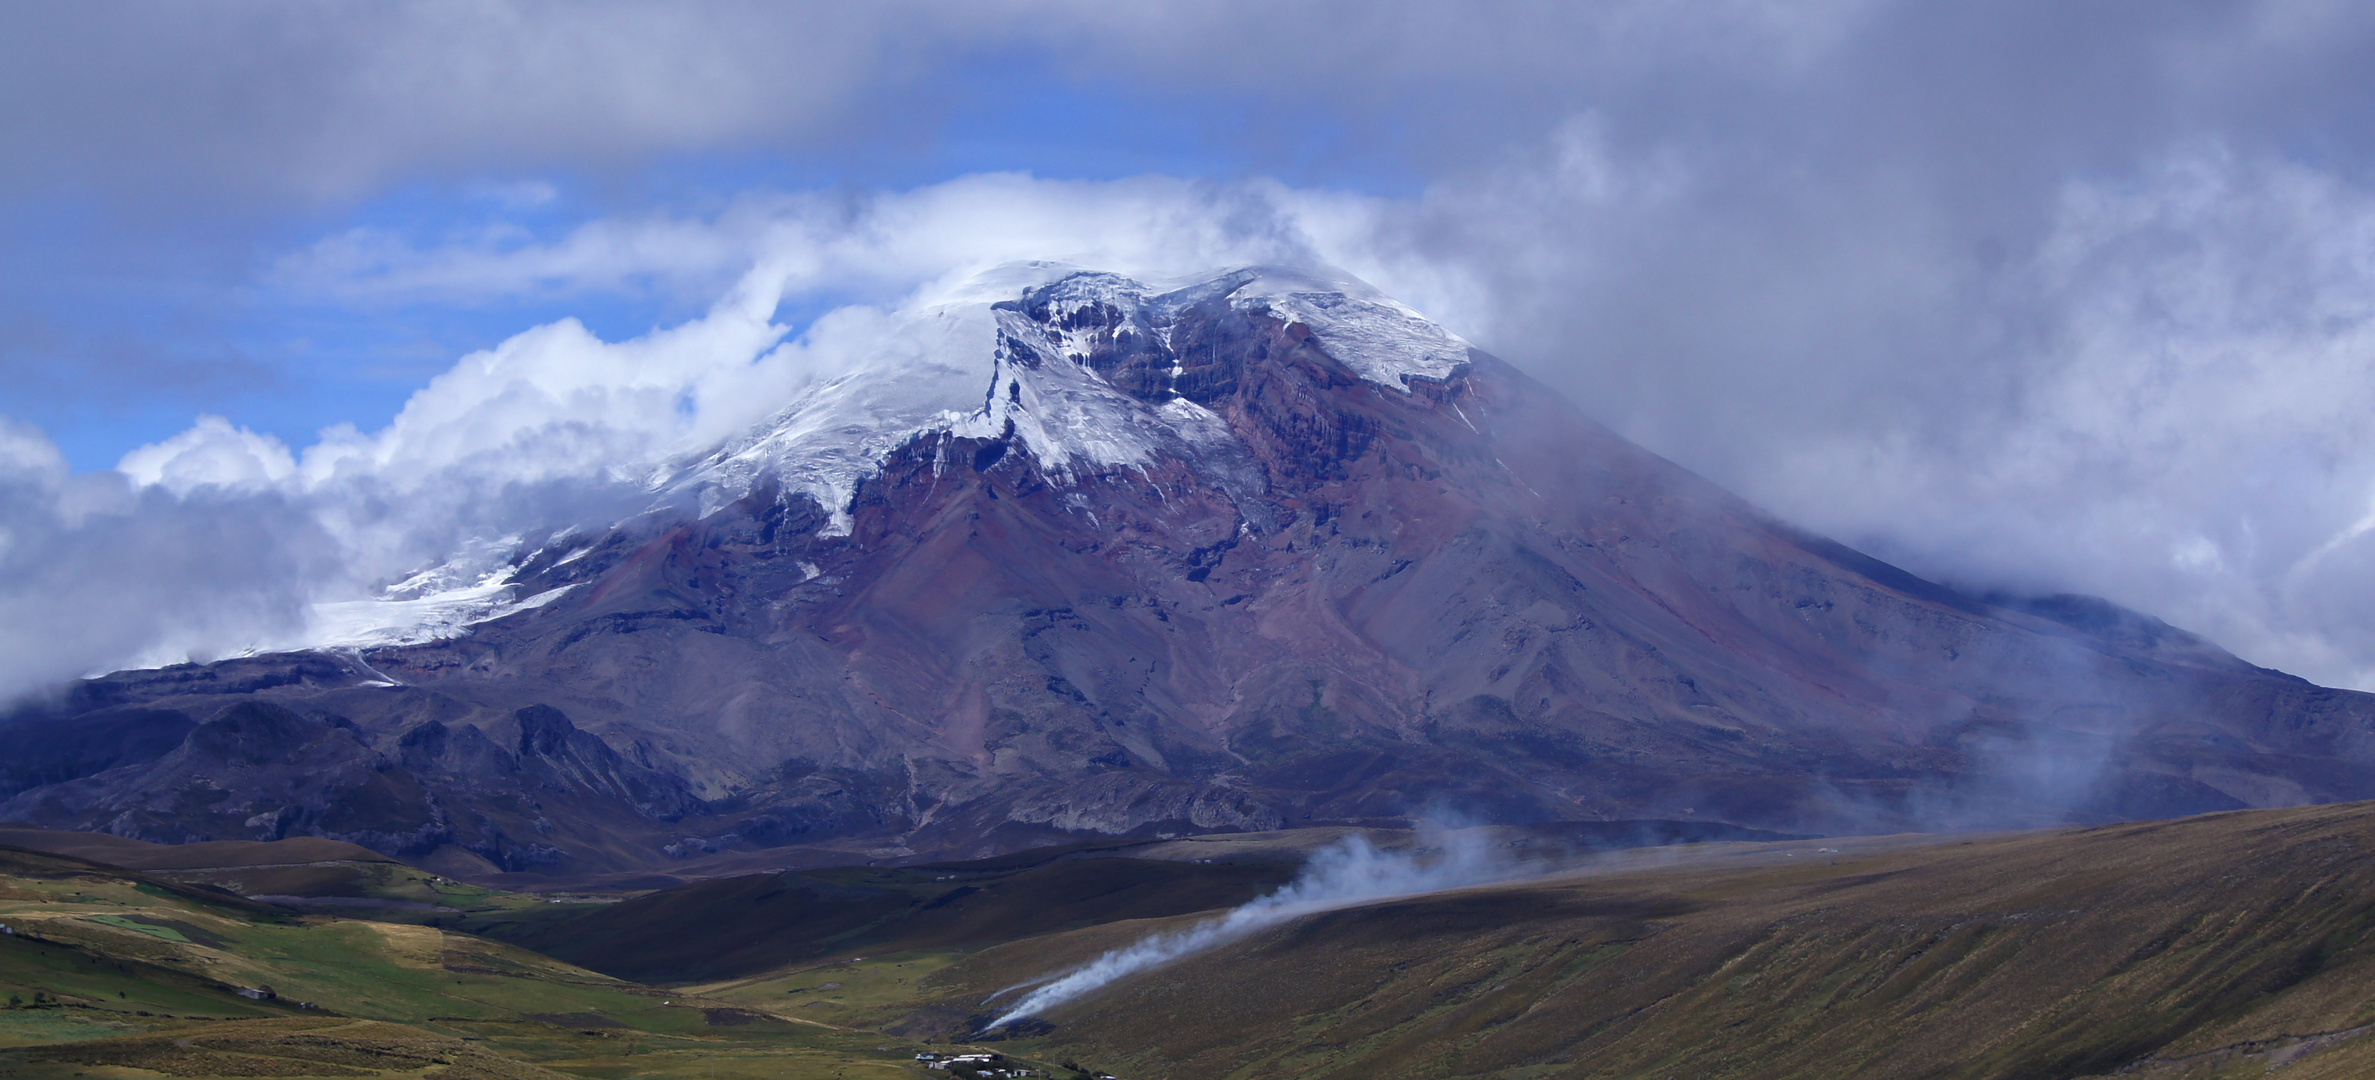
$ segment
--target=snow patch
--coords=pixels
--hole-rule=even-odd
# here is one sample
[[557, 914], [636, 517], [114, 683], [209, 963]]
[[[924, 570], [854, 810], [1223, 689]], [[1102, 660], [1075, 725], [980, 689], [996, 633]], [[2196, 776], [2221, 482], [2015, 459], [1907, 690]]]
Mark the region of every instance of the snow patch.
[[1354, 279], [1316, 277], [1302, 272], [1265, 269], [1231, 294], [1231, 303], [1240, 310], [1262, 310], [1283, 321], [1307, 325], [1322, 350], [1367, 380], [1407, 391], [1412, 376], [1433, 380], [1447, 379], [1468, 361], [1471, 345], [1407, 306]]
[[521, 550], [519, 537], [477, 543], [455, 558], [388, 587], [378, 597], [314, 603], [302, 647], [321, 649], [361, 649], [421, 644], [461, 636], [476, 624], [549, 605], [580, 586], [572, 584], [521, 598], [513, 580]]

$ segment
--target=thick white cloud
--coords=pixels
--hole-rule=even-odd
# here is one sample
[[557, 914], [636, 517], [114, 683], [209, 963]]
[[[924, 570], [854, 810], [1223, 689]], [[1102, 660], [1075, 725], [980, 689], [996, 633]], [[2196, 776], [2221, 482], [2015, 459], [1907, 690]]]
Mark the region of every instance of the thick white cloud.
[[[1978, 359], [1996, 371], [2002, 389], [1962, 404], [1911, 401], [1897, 432], [1836, 433], [1782, 454], [1769, 474], [1751, 481], [1804, 518], [1845, 531], [1884, 538], [1913, 562], [1982, 582], [2040, 582], [2107, 594], [2208, 634], [2251, 657], [2337, 683], [2375, 686], [2375, 550], [2366, 523], [2375, 504], [2375, 192], [2297, 165], [2237, 160], [2215, 148], [2198, 148], [2121, 183], [2072, 183], [2060, 201], [2052, 230], [2027, 262], [2007, 273], [2001, 315], [2033, 319], [2034, 329]], [[1827, 472], [1864, 481], [1845, 490], [1808, 481]]]
[[[311, 592], [337, 568], [338, 549], [309, 512], [277, 491], [199, 485], [180, 495], [162, 486], [139, 489], [119, 474], [70, 475], [55, 448], [35, 430], [0, 419], [0, 694], [13, 694], [101, 668], [216, 657], [265, 635], [296, 633], [308, 619]], [[190, 453], [202, 457], [211, 451], [192, 442]]]
[[161, 487], [182, 497], [203, 486], [239, 490], [273, 489], [294, 476], [297, 466], [288, 448], [276, 438], [236, 427], [221, 416], [203, 416], [189, 429], [163, 441], [138, 448], [124, 456], [117, 469], [137, 485]]
[[1270, 183], [1225, 185], [1154, 176], [1107, 182], [1063, 181], [1006, 173], [968, 176], [903, 192], [747, 193], [708, 218], [661, 216], [597, 219], [552, 242], [534, 242], [500, 228], [424, 246], [395, 229], [356, 229], [323, 239], [280, 260], [272, 272], [277, 284], [294, 292], [337, 300], [454, 302], [491, 296], [564, 296], [731, 281], [757, 268], [786, 293], [895, 297], [930, 281], [958, 281], [992, 265], [1028, 258], [1141, 268], [1199, 268], [1234, 259], [1309, 258], [1308, 238], [1297, 230], [1299, 216], [1280, 212], [1310, 197]]

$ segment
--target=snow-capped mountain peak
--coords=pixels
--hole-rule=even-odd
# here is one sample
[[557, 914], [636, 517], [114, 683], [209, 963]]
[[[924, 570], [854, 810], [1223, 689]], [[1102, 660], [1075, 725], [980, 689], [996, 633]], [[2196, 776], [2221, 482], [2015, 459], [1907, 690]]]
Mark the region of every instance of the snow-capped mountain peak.
[[[981, 439], [1011, 435], [1058, 478], [1100, 468], [1141, 466], [1164, 453], [1191, 453], [1230, 438], [1226, 428], [1179, 385], [1187, 364], [1172, 333], [1185, 312], [1210, 303], [1304, 327], [1322, 350], [1361, 378], [1407, 393], [1413, 379], [1444, 380], [1468, 360], [1468, 343], [1353, 278], [1268, 267], [1236, 268], [1155, 287], [1122, 275], [1034, 263], [990, 270], [956, 299], [907, 312], [867, 364], [810, 390], [752, 431], [696, 458], [665, 469], [655, 479], [655, 489], [699, 493], [703, 513], [743, 496], [764, 479], [814, 497], [831, 511], [844, 513], [858, 481], [898, 446], [934, 430]], [[1042, 278], [1002, 298], [979, 281], [1012, 284]]]
[[[1445, 380], [1470, 360], [1468, 343], [1355, 278], [1335, 273], [1272, 267], [1243, 267], [1154, 283], [1058, 263], [1038, 262], [999, 266], [886, 320], [859, 362], [805, 388], [760, 424], [705, 451], [620, 471], [639, 475], [663, 505], [689, 506], [703, 519], [766, 484], [813, 498], [829, 515], [827, 534], [846, 533], [857, 486], [901, 446], [932, 434], [1009, 442], [1060, 484], [1112, 470], [1146, 470], [1159, 461], [1180, 461], [1224, 490], [1257, 490], [1261, 480], [1226, 422], [1207, 408], [1229, 376], [1214, 371], [1213, 359], [1237, 352], [1226, 337], [1255, 320], [1274, 320], [1356, 376], [1392, 392], [1408, 393], [1416, 380]], [[512, 586], [510, 572], [534, 556], [536, 545], [508, 539], [507, 555], [492, 560], [484, 543], [432, 572], [456, 579], [430, 596], [406, 581], [377, 599], [323, 605], [316, 622], [323, 645], [348, 646], [434, 640], [534, 605]]]

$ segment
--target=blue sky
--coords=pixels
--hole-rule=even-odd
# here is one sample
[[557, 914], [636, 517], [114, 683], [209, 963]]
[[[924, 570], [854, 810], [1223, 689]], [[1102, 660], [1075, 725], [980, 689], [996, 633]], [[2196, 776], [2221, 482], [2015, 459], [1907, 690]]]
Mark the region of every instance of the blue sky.
[[[542, 391], [489, 349], [576, 319], [601, 343], [543, 376], [666, 380], [617, 361], [654, 329], [707, 327], [750, 349], [711, 314], [763, 277], [792, 339], [819, 316], [856, 326], [939, 277], [1004, 258], [1089, 258], [1148, 267], [1251, 257], [1324, 259], [1356, 272], [1535, 374], [1623, 433], [1783, 515], [1931, 575], [1980, 588], [2093, 592], [2204, 632], [2248, 658], [2350, 686], [2375, 682], [2375, 170], [2375, 13], [2331, 0], [2125, 0], [1944, 5], [1907, 0], [1276, 3], [884, 0], [881, 4], [554, 2], [154, 5], [96, 0], [0, 13], [0, 436], [0, 624], [55, 628], [79, 610], [117, 610], [122, 630], [0, 642], [47, 676], [140, 656], [232, 647], [495, 525], [416, 505], [401, 544], [353, 524], [395, 490], [477, 490], [518, 476], [455, 473], [439, 439], [573, 426], [567, 415], [503, 410]], [[145, 578], [74, 561], [141, 536], [173, 553]], [[649, 432], [587, 416], [571, 428], [620, 453], [650, 453]], [[208, 541], [231, 505], [293, 547]], [[348, 471], [301, 468], [320, 431], [351, 424], [319, 457]], [[555, 470], [526, 434], [515, 455]], [[634, 462], [580, 460], [585, 476]]]
[[[1153, 174], [1229, 181], [1259, 175], [1330, 188], [1408, 195], [1423, 181], [1393, 145], [1347, 138], [1348, 121], [1319, 106], [1285, 113], [1221, 93], [1143, 93], [1126, 86], [1065, 76], [1024, 51], [974, 58], [917, 89], [921, 124], [875, 136], [857, 135], [813, 147], [747, 146], [591, 166], [576, 162], [458, 175], [403, 177], [343, 197], [268, 205], [126, 206], [99, 195], [44, 191], [13, 205], [0, 238], [0, 277], [12, 330], [0, 343], [15, 389], [0, 397], [5, 414], [42, 426], [79, 470], [110, 469], [126, 451], [180, 432], [202, 413], [222, 414], [298, 447], [335, 423], [382, 427], [417, 388], [461, 356], [536, 324], [574, 316], [606, 337], [629, 337], [694, 314], [709, 300], [652, 289], [610, 289], [564, 296], [346, 303], [311, 295], [273, 277], [275, 261], [321, 238], [357, 229], [389, 230], [427, 242], [502, 227], [519, 243], [551, 242], [591, 220], [618, 213], [699, 213], [753, 190], [907, 189], [980, 172], [1017, 172], [1082, 180]], [[791, 301], [781, 316], [795, 327], [821, 310], [822, 301]]]

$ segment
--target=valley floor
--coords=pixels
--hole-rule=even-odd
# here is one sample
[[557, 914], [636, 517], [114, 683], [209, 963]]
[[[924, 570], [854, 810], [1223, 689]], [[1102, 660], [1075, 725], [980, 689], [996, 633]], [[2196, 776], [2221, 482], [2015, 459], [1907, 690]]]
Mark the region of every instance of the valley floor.
[[[142, 872], [19, 848], [0, 849], [1, 1076], [924, 1077], [917, 1053], [1000, 1052], [1007, 1068], [1141, 1080], [1242, 1078], [2020, 1077], [2375, 1077], [2375, 804], [2348, 804], [2010, 835], [1852, 838], [1640, 849], [1568, 859], [1555, 873], [1308, 914], [1124, 979], [1008, 1032], [981, 1033], [993, 995], [1038, 983], [1153, 932], [1186, 928], [1287, 882], [1319, 836], [1209, 837], [1120, 851], [1051, 853], [954, 866], [800, 872], [707, 882], [597, 904], [494, 892], [380, 860], [308, 859], [304, 875], [251, 852], [244, 867]], [[320, 896], [262, 903], [213, 886], [232, 871]]]

